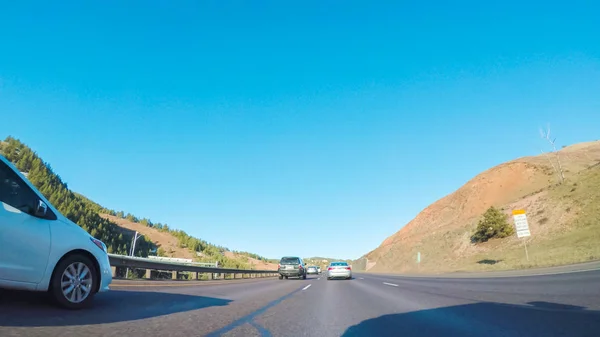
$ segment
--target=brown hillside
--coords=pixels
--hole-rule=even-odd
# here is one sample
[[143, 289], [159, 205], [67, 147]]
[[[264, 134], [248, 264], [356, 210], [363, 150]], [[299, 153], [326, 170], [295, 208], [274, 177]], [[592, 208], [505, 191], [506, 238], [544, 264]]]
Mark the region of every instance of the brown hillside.
[[251, 257], [240, 255], [229, 251], [224, 253], [225, 256], [231, 258], [240, 260], [245, 261], [251, 265], [252, 265], [254, 269], [261, 270], [277, 270], [279, 265], [265, 261], [258, 260]]
[[[177, 238], [166, 232], [162, 232], [154, 228], [146, 226], [140, 223], [132, 222], [131, 221], [107, 214], [101, 214], [99, 215], [117, 224], [123, 232], [128, 232], [131, 236], [136, 230], [143, 235], [157, 246], [161, 248], [165, 251], [165, 255], [169, 257], [192, 259], [196, 257], [189, 249], [179, 247], [179, 241]], [[224, 255], [230, 258], [243, 261], [248, 263], [258, 270], [277, 270], [277, 264], [270, 263], [265, 261], [261, 261], [250, 257], [244, 256], [230, 252], [225, 252]]]
[[[459, 269], [487, 268], [487, 266], [466, 266], [459, 261], [499, 248], [491, 246], [501, 244], [496, 240], [478, 245], [471, 244], [469, 239], [477, 221], [487, 208], [493, 205], [504, 209], [507, 214], [514, 208], [523, 208], [527, 210], [531, 229], [535, 234], [530, 240], [541, 240], [566, 227], [575, 217], [575, 213], [566, 214], [561, 211], [556, 211], [559, 204], [571, 210], [571, 206], [564, 206], [564, 198], [551, 193], [558, 179], [549, 161], [550, 154], [521, 158], [494, 167], [478, 175], [453, 193], [437, 201], [426, 208], [398, 232], [388, 238], [376, 249], [365, 256], [368, 258], [367, 269], [371, 271], [403, 272], [416, 271], [415, 259], [417, 251], [421, 252], [423, 261], [419, 268], [421, 272], [453, 271]], [[588, 170], [600, 161], [600, 141], [577, 144], [564, 148], [559, 153], [566, 180], [565, 185], [580, 179], [581, 173]], [[507, 238], [503, 242], [512, 242], [514, 238]], [[545, 223], [541, 229], [539, 222]], [[508, 268], [508, 265], [496, 267]]]
[[153, 242], [156, 246], [162, 248], [165, 252], [165, 256], [169, 257], [191, 259], [196, 257], [191, 251], [186, 248], [179, 247], [177, 238], [166, 232], [162, 232], [154, 228], [143, 225], [143, 224], [132, 222], [131, 221], [107, 214], [99, 214], [104, 218], [108, 219], [118, 225], [124, 232], [128, 232], [132, 235], [136, 231], [145, 236], [144, 237]]

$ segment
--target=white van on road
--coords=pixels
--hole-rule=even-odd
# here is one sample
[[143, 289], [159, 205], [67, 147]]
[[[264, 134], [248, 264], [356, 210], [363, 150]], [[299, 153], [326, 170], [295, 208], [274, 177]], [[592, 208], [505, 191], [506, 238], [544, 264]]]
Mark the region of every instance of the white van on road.
[[7, 159], [0, 155], [0, 288], [34, 291], [48, 291], [56, 302], [61, 306], [70, 309], [78, 309], [88, 306], [97, 292], [107, 291], [112, 280], [112, 275], [106, 245], [93, 237], [82, 228], [59, 213], [31, 183]]

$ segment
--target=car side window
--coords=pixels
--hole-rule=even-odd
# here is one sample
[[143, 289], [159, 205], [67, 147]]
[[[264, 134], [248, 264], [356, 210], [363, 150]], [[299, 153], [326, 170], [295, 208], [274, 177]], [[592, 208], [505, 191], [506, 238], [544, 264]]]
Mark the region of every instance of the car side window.
[[0, 161], [0, 201], [24, 212], [34, 216], [37, 203], [40, 199], [19, 176], [7, 165], [4, 162]]

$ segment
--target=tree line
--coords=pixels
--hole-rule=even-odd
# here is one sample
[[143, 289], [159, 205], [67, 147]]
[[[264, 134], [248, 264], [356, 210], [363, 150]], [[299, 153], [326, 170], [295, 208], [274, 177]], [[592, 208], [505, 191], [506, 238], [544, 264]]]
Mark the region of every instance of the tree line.
[[[53, 171], [50, 164], [43, 161], [33, 150], [16, 138], [10, 136], [0, 143], [0, 153], [15, 165], [22, 172], [27, 173], [27, 177], [34, 186], [66, 217], [80, 226], [93, 236], [103, 241], [107, 246], [109, 253], [128, 255], [132, 242], [132, 233], [123, 229], [113, 222], [100, 216], [99, 214], [108, 214], [166, 232], [177, 238], [180, 247], [189, 249], [190, 251], [200, 253], [196, 260], [203, 262], [217, 262], [225, 268], [231, 268], [250, 269], [250, 265], [242, 261], [226, 257], [223, 253], [230, 250], [225, 247], [212, 244], [204, 240], [193, 237], [185, 232], [172, 228], [166, 223], [153, 222], [146, 218], [139, 218], [130, 213], [108, 209], [78, 193], [71, 191], [61, 177]], [[157, 247], [145, 237], [141, 237], [136, 244], [136, 256], [146, 257]], [[269, 260], [254, 253], [233, 251], [239, 255], [251, 257], [263, 261]], [[165, 254], [164, 250], [159, 249], [158, 254]]]
[[[114, 223], [101, 217], [89, 204], [87, 200], [69, 190], [67, 184], [63, 182], [59, 175], [53, 172], [50, 164], [44, 162], [34, 151], [18, 140], [9, 136], [0, 145], [0, 153], [17, 167], [21, 172], [27, 173], [27, 178], [59, 211], [70, 220], [76, 223], [93, 236], [106, 244], [109, 253], [126, 254], [131, 249], [132, 237]], [[136, 245], [136, 255], [147, 256], [153, 245], [142, 237]]]

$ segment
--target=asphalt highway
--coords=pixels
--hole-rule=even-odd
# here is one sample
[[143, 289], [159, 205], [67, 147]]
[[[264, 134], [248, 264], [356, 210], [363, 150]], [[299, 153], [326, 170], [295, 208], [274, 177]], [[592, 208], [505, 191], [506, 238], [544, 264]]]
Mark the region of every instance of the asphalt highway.
[[535, 276], [492, 278], [456, 278], [406, 277], [354, 273], [354, 279], [328, 281], [322, 276], [311, 276], [306, 280], [258, 279], [198, 284], [174, 283], [115, 283], [111, 291], [98, 295], [92, 308], [73, 312], [55, 308], [38, 294], [0, 291], [0, 337], [23, 336], [117, 336], [122, 337], [147, 336], [318, 336], [445, 336], [600, 336], [600, 270], [582, 272]]

